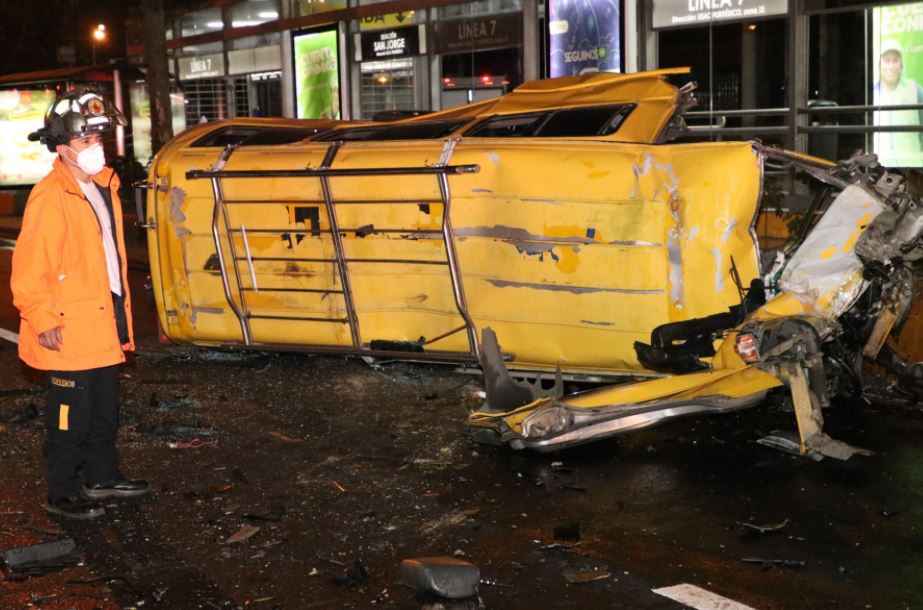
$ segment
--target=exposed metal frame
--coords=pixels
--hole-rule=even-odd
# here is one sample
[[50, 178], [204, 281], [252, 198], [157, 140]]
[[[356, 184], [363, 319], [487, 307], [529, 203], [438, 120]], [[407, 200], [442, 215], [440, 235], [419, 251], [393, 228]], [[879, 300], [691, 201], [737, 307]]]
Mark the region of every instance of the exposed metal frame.
[[[455, 143], [448, 141], [439, 160], [435, 165], [418, 167], [356, 168], [335, 169], [331, 167], [343, 142], [330, 143], [320, 167], [294, 170], [229, 170], [223, 169], [237, 147], [227, 147], [213, 169], [207, 170], [192, 170], [185, 173], [188, 180], [207, 179], [211, 181], [215, 203], [212, 228], [224, 292], [230, 306], [240, 323], [245, 346], [270, 345], [254, 342], [250, 319], [266, 319], [349, 324], [351, 347], [310, 346], [310, 350], [355, 353], [366, 355], [390, 353], [363, 347], [361, 331], [350, 284], [349, 267], [351, 263], [407, 264], [444, 265], [449, 272], [455, 305], [465, 324], [428, 341], [429, 343], [466, 329], [470, 349], [467, 354], [447, 352], [427, 352], [415, 354], [414, 358], [440, 360], [479, 358], [479, 345], [477, 331], [469, 314], [458, 259], [451, 219], [451, 196], [448, 175], [474, 173], [480, 170], [478, 165], [448, 165]], [[438, 235], [442, 238], [447, 260], [368, 258], [346, 257], [342, 237], [344, 229], [339, 226], [336, 207], [340, 205], [393, 205], [422, 203], [442, 205], [441, 230], [422, 230], [391, 228], [373, 230], [379, 233], [405, 233]], [[300, 258], [252, 256], [246, 237], [247, 233], [292, 233], [291, 227], [276, 230], [235, 228], [230, 223], [229, 206], [239, 204], [259, 205], [268, 204], [316, 204], [325, 206], [329, 228], [318, 231], [330, 235], [334, 248], [334, 258]], [[440, 198], [410, 200], [404, 199], [335, 199], [329, 181], [336, 177], [408, 176], [431, 175], [437, 179]], [[264, 314], [249, 311], [244, 294], [258, 291], [339, 294], [343, 296], [347, 316], [330, 318]], [[257, 286], [254, 263], [263, 261], [319, 262], [336, 265], [341, 290]], [[318, 178], [324, 199], [284, 200], [258, 199], [225, 199], [222, 180], [236, 179], [296, 178]], [[253, 286], [243, 286], [239, 265], [240, 261], [247, 261]], [[244, 241], [245, 257], [238, 256], [234, 241], [238, 233]], [[233, 268], [237, 291], [236, 297], [231, 285], [229, 263]], [[220, 227], [223, 220], [227, 244], [223, 244]], [[224, 254], [224, 247], [229, 249], [231, 261]]]

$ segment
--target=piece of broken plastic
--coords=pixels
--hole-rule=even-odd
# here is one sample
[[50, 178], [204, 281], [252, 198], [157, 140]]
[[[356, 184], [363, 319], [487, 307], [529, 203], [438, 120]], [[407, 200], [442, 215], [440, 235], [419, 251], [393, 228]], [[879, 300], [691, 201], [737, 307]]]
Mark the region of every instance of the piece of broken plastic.
[[461, 599], [476, 595], [478, 585], [480, 581], [480, 572], [478, 567], [468, 562], [452, 557], [442, 556], [438, 557], [415, 558], [403, 560], [400, 565], [400, 573], [402, 582], [410, 587], [437, 595], [447, 599]]
[[9, 573], [41, 573], [48, 570], [59, 569], [67, 566], [76, 564], [77, 560], [72, 555], [76, 547], [74, 540], [68, 537], [57, 541], [48, 542], [10, 549], [3, 552], [3, 566]]

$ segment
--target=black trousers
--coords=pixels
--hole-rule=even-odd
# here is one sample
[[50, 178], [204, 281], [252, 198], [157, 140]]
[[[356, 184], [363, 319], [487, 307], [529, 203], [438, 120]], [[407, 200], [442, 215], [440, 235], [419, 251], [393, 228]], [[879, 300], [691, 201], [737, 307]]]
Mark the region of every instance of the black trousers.
[[48, 393], [44, 411], [46, 426], [45, 454], [47, 462], [46, 475], [49, 498], [53, 500], [81, 493], [82, 485], [78, 472], [82, 467], [84, 481], [88, 484], [102, 483], [118, 478], [118, 457], [115, 443], [118, 420], [118, 365], [79, 371], [48, 371]]

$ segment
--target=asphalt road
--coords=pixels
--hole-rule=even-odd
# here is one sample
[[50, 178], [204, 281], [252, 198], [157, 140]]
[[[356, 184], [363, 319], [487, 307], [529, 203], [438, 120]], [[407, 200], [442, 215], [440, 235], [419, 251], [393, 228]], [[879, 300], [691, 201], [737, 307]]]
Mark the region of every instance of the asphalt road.
[[[0, 339], [0, 482], [0, 549], [71, 535], [84, 564], [21, 582], [0, 581], [0, 608], [27, 607], [37, 595], [44, 608], [223, 608], [421, 608], [427, 601], [399, 583], [398, 565], [402, 558], [450, 554], [480, 566], [485, 608], [687, 608], [651, 590], [687, 583], [753, 608], [920, 608], [923, 602], [923, 415], [917, 406], [840, 405], [827, 413], [828, 430], [836, 437], [878, 452], [872, 457], [819, 463], [776, 452], [754, 442], [764, 434], [795, 427], [792, 415], [776, 404], [724, 417], [690, 419], [563, 453], [546, 456], [475, 445], [466, 434], [465, 415], [479, 406], [480, 379], [444, 368], [396, 363], [374, 369], [359, 361], [297, 355], [227, 353], [158, 345], [152, 305], [143, 289], [144, 273], [131, 273], [140, 353], [123, 370], [121, 455], [127, 472], [150, 479], [156, 492], [144, 500], [109, 503], [105, 517], [86, 524], [53, 521], [42, 510], [41, 423], [27, 411], [41, 402], [39, 377], [17, 363], [14, 346]], [[9, 251], [0, 249], [0, 329], [17, 330], [8, 292]]]

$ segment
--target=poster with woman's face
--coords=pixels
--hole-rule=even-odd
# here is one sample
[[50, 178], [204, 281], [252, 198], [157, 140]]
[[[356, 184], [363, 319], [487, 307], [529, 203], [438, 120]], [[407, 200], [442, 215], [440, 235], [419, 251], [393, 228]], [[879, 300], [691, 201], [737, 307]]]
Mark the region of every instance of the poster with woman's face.
[[[923, 126], [923, 110], [905, 107], [909, 105], [923, 104], [923, 9], [923, 2], [889, 5], [871, 9], [872, 33], [872, 103], [882, 108], [874, 112], [873, 125], [891, 128]], [[872, 149], [878, 156], [881, 163], [888, 167], [923, 167], [923, 132], [894, 129], [874, 133], [872, 137]]]

